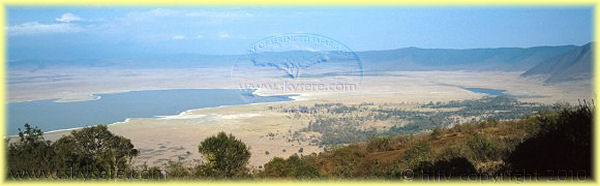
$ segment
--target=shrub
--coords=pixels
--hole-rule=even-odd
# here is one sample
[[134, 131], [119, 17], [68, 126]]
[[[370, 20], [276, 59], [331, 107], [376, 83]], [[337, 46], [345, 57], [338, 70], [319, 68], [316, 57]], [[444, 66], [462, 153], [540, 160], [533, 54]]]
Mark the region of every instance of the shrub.
[[19, 129], [19, 141], [12, 143], [9, 140], [5, 141], [9, 144], [8, 146], [7, 161], [9, 170], [39, 169], [50, 169], [55, 167], [52, 159], [54, 155], [50, 141], [45, 141], [42, 130], [34, 126], [25, 123], [23, 130]]
[[451, 159], [459, 157], [465, 157], [466, 155], [466, 150], [464, 145], [455, 145], [448, 147], [443, 150], [442, 151], [437, 157], [437, 160], [440, 161], [448, 161]]
[[143, 173], [136, 176], [143, 178], [161, 179], [167, 179], [168, 173], [163, 171], [162, 169], [157, 166], [148, 166], [145, 161], [144, 163], [141, 167], [141, 171], [145, 173]]
[[356, 144], [352, 144], [344, 147], [336, 147], [319, 154], [319, 161], [318, 167], [322, 169], [329, 176], [345, 178], [353, 177], [361, 167], [359, 167], [361, 162], [367, 153], [364, 147]]
[[292, 167], [290, 167], [285, 159], [278, 157], [276, 157], [264, 165], [264, 170], [261, 174], [261, 176], [273, 178], [288, 178], [292, 176], [293, 171]]
[[370, 139], [367, 144], [367, 151], [372, 152], [378, 152], [392, 150], [391, 145], [391, 139], [388, 137], [374, 137]]
[[474, 161], [482, 162], [487, 161], [493, 161], [502, 160], [505, 153], [503, 144], [499, 143], [497, 139], [492, 139], [492, 137], [485, 136], [484, 134], [473, 134], [468, 140], [466, 144], [469, 148], [472, 154], [472, 157]]
[[445, 176], [449, 178], [458, 178], [465, 175], [470, 175], [478, 172], [470, 161], [463, 157], [454, 157], [447, 160], [441, 160], [437, 161], [426, 171], [431, 175], [441, 175]]
[[205, 139], [199, 146], [199, 151], [204, 157], [206, 161], [199, 169], [199, 173], [202, 175], [217, 178], [224, 178], [247, 177], [249, 172], [246, 166], [251, 155], [247, 146], [243, 142], [231, 135], [228, 135], [223, 132], [221, 132], [216, 135]]
[[430, 135], [433, 139], [440, 139], [442, 136], [441, 137], [442, 133], [442, 129], [439, 127], [437, 127], [433, 129]]
[[289, 164], [293, 167], [294, 167], [294, 175], [293, 173], [294, 178], [299, 179], [310, 179], [317, 178], [320, 176], [318, 171], [317, 168], [305, 162], [300, 158], [296, 155], [291, 155], [288, 159]]
[[408, 167], [413, 169], [416, 170], [424, 169], [428, 167], [432, 159], [432, 154], [431, 149], [429, 145], [426, 141], [418, 141], [407, 148], [404, 155], [404, 160], [405, 160]]
[[175, 162], [173, 161], [169, 161], [167, 164], [167, 171], [169, 178], [189, 178], [193, 175], [192, 174], [189, 168], [185, 167], [180, 161]]
[[542, 176], [554, 176], [560, 171], [572, 172], [578, 176], [585, 176], [590, 177], [592, 174], [591, 147], [592, 114], [594, 111], [593, 105], [585, 102], [576, 107], [566, 106], [560, 106], [558, 114], [546, 114], [538, 116], [538, 121], [540, 125], [540, 129], [538, 134], [526, 140], [517, 146], [507, 159], [508, 171], [512, 171], [520, 173], [532, 173], [536, 172]]
[[316, 167], [305, 162], [301, 158], [296, 155], [292, 155], [287, 159], [277, 157], [268, 162], [264, 167], [264, 170], [258, 174], [264, 177], [277, 178], [287, 178], [306, 179], [319, 178], [319, 173]]

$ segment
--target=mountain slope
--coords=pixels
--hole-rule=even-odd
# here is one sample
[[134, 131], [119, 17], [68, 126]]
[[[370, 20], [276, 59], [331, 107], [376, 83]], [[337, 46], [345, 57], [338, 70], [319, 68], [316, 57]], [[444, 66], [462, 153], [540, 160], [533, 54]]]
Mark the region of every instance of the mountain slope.
[[544, 61], [567, 52], [576, 48], [576, 46], [569, 46], [546, 46], [527, 48], [492, 48], [470, 49], [439, 49], [405, 48], [393, 50], [358, 52], [358, 54], [364, 63], [367, 70], [501, 70], [505, 71], [518, 70], [526, 70]]
[[[378, 51], [363, 51], [355, 52], [361, 61], [365, 71], [370, 72], [400, 70], [490, 70], [513, 71], [526, 71], [542, 62], [564, 54], [577, 48], [577, 46], [566, 45], [564, 46], [545, 46], [526, 48], [489, 48], [467, 49], [426, 49], [413, 47]], [[8, 64], [9, 68], [27, 67], [32, 68], [43, 68], [53, 66], [78, 66], [85, 67], [89, 66], [114, 67], [157, 68], [183, 68], [204, 67], [208, 68], [221, 67], [230, 67], [238, 60], [247, 60], [247, 55], [211, 55], [180, 53], [176, 54], [148, 54], [129, 53], [104, 57], [74, 58], [10, 58]], [[292, 56], [296, 58], [312, 57], [317, 52], [309, 51], [286, 51], [268, 55], [279, 55]], [[341, 60], [335, 58], [337, 52], [329, 51], [330, 61]]]
[[575, 80], [587, 79], [591, 79], [592, 75], [592, 52], [591, 48], [593, 43], [588, 43], [588, 44], [578, 47], [562, 55], [546, 60], [523, 73], [522, 76], [526, 77], [538, 75], [546, 77], [545, 82], [548, 83], [556, 83]]

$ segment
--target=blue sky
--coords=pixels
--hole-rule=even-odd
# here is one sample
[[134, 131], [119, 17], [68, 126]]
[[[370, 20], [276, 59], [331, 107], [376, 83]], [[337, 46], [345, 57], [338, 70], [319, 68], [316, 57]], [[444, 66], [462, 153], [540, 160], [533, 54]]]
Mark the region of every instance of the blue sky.
[[304, 7], [300, 8], [284, 7], [154, 7], [135, 8], [131, 7], [96, 7], [8, 7], [8, 34], [9, 56], [14, 57], [35, 57], [58, 58], [69, 56], [109, 55], [123, 55], [153, 53], [244, 54], [252, 43], [269, 36], [287, 33], [311, 33], [327, 36], [345, 44], [355, 51], [391, 49], [405, 47], [442, 48], [528, 47], [546, 45], [582, 45], [592, 40], [592, 23], [593, 9], [588, 7], [536, 7], [473, 8], [459, 7], [448, 8], [436, 7]]

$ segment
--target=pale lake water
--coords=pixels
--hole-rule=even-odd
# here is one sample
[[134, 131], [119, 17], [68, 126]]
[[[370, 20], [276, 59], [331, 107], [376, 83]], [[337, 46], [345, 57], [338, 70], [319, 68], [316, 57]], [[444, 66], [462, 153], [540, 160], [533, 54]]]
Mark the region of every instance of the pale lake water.
[[176, 115], [184, 111], [198, 108], [222, 106], [223, 105], [240, 105], [252, 103], [267, 102], [288, 101], [292, 100], [289, 95], [273, 96], [259, 96], [250, 93], [252, 92], [229, 89], [175, 89], [171, 90], [156, 90], [136, 91], [108, 94], [97, 94], [101, 99], [94, 100], [70, 102], [55, 102], [59, 99], [42, 100], [23, 102], [8, 103], [8, 119], [9, 123], [7, 132], [9, 136], [18, 134], [18, 128], [22, 128], [25, 123], [37, 126], [44, 131], [48, 131], [81, 127], [103, 124], [109, 124], [123, 121], [128, 118], [152, 118], [158, 116]]
[[506, 90], [498, 89], [480, 88], [465, 88], [463, 89], [468, 90], [472, 92], [478, 93], [482, 93], [494, 96], [501, 96], [506, 95]]

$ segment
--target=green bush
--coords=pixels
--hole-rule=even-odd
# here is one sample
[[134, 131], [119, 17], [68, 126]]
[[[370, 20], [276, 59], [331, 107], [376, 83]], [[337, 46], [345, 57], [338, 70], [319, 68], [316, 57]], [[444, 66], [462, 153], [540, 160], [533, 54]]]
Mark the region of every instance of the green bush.
[[593, 175], [592, 168], [592, 153], [591, 149], [592, 133], [591, 135], [594, 109], [593, 105], [585, 102], [576, 107], [561, 105], [557, 114], [543, 114], [538, 117], [540, 129], [538, 133], [517, 146], [507, 159], [507, 171], [519, 173], [536, 173], [541, 176], [554, 176], [560, 171], [576, 174], [578, 178], [583, 177], [590, 177]]
[[332, 176], [336, 177], [347, 178], [354, 177], [356, 173], [362, 167], [359, 167], [360, 163], [367, 154], [364, 147], [362, 147], [356, 144], [352, 144], [347, 146], [339, 148], [333, 149], [331, 153], [327, 154], [324, 158], [331, 164], [331, 169], [329, 173]]
[[169, 178], [183, 178], [183, 179], [192, 177], [192, 173], [189, 168], [186, 167], [180, 162], [169, 161], [167, 164], [167, 171]]
[[466, 144], [472, 153], [472, 157], [474, 161], [482, 162], [489, 161], [497, 161], [502, 160], [506, 153], [506, 149], [504, 144], [497, 139], [493, 139], [492, 137], [486, 136], [482, 134], [473, 134], [468, 140]]
[[438, 127], [437, 127], [433, 129], [430, 135], [433, 139], [440, 139], [442, 135], [442, 128]]
[[251, 155], [247, 146], [243, 142], [231, 135], [227, 135], [225, 132], [221, 132], [214, 136], [210, 137], [201, 142], [198, 148], [200, 153], [201, 153], [206, 161], [199, 169], [198, 173], [203, 176], [218, 178], [234, 178], [249, 177], [249, 171], [246, 166]]
[[434, 162], [428, 170], [423, 170], [430, 175], [441, 175], [445, 176], [449, 178], [453, 178], [455, 179], [467, 175], [471, 175], [477, 173], [477, 171], [471, 162], [467, 159], [463, 157], [453, 157], [446, 160], [441, 160]]
[[287, 161], [285, 159], [278, 157], [276, 157], [264, 165], [264, 170], [259, 174], [263, 177], [276, 178], [288, 178], [292, 177], [294, 171], [292, 167], [289, 166]]
[[46, 141], [43, 136], [43, 132], [35, 126], [25, 124], [23, 130], [19, 129], [19, 141], [11, 143], [7, 139], [8, 146], [7, 161], [9, 170], [41, 169], [47, 169], [56, 168], [54, 160], [53, 162], [54, 153], [50, 141]]
[[56, 155], [59, 160], [59, 168], [69, 168], [95, 170], [113, 170], [129, 168], [133, 158], [138, 155], [138, 152], [127, 138], [120, 136], [113, 135], [104, 124], [98, 126], [88, 127], [78, 130], [71, 131], [71, 135], [63, 137], [56, 141], [52, 146]]
[[467, 150], [466, 150], [464, 145], [455, 145], [448, 147], [441, 151], [441, 152], [438, 156], [437, 154], [437, 159], [438, 161], [442, 161], [446, 160], [447, 161], [454, 158], [461, 157], [465, 157], [467, 153]]
[[131, 161], [133, 157], [137, 156], [138, 152], [131, 143], [129, 139], [120, 136], [116, 136], [109, 132], [106, 126], [94, 126], [72, 131], [70, 135], [62, 137], [53, 143], [44, 140], [42, 130], [26, 124], [23, 131], [19, 130], [19, 141], [14, 143], [10, 143], [8, 150], [8, 167], [13, 170], [17, 169], [58, 170], [68, 169], [83, 170], [98, 170], [103, 171], [108, 170], [127, 169], [131, 169]]
[[391, 145], [391, 141], [390, 137], [374, 137], [370, 139], [367, 144], [367, 151], [374, 152], [379, 152], [392, 150]]
[[287, 159], [280, 158], [278, 157], [274, 158], [270, 161], [264, 166], [264, 170], [258, 174], [262, 177], [277, 178], [284, 178], [307, 179], [313, 179], [319, 177], [319, 173], [316, 167], [307, 163], [301, 158], [296, 155], [292, 155]]
[[430, 164], [431, 164], [432, 158], [432, 154], [431, 149], [429, 145], [426, 141], [418, 141], [407, 148], [404, 155], [404, 159], [407, 166], [412, 169], [417, 170], [425, 168]]

